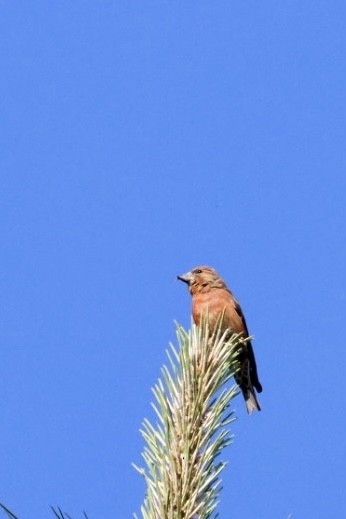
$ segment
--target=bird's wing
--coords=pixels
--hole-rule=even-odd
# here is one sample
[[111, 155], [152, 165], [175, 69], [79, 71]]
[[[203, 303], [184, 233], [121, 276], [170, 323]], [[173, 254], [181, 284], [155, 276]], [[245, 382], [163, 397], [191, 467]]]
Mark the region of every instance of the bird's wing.
[[[248, 341], [247, 346], [247, 355], [249, 360], [250, 366], [250, 372], [251, 382], [258, 392], [262, 392], [262, 387], [259, 381], [257, 371], [257, 367], [253, 349], [251, 342], [252, 341]], [[237, 313], [240, 317], [242, 321], [245, 333], [248, 338], [249, 334], [245, 318], [241, 308], [238, 302], [233, 295], [235, 307]]]

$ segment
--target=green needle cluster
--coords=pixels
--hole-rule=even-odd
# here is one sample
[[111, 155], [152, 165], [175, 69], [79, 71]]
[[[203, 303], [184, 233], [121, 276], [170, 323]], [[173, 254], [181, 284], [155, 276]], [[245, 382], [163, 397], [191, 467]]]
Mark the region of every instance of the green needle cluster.
[[227, 426], [236, 419], [229, 410], [230, 403], [239, 391], [235, 384], [230, 387], [225, 386], [238, 369], [237, 352], [242, 339], [237, 335], [228, 338], [227, 333], [221, 334], [220, 328], [210, 337], [207, 321], [203, 326], [197, 327], [193, 324], [189, 333], [177, 324], [177, 334], [179, 345], [179, 353], [171, 343], [167, 353], [169, 365], [162, 368], [162, 376], [153, 388], [156, 403], [152, 404], [158, 419], [155, 425], [145, 418], [141, 432], [146, 443], [142, 454], [146, 468], [134, 466], [145, 479], [147, 488], [146, 495], [141, 511], [143, 519], [206, 519], [212, 517], [216, 510], [221, 488], [220, 474], [227, 463], [216, 460], [223, 449], [233, 441]]

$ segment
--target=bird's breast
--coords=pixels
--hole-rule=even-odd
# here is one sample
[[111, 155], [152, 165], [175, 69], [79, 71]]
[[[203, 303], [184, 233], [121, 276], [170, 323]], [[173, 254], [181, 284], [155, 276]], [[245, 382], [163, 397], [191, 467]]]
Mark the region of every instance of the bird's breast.
[[194, 294], [192, 301], [192, 312], [194, 321], [198, 326], [205, 316], [208, 320], [210, 329], [213, 330], [219, 318], [223, 313], [222, 326], [222, 330], [230, 329], [234, 333], [245, 333], [244, 325], [240, 315], [236, 312], [236, 302], [231, 293], [226, 290], [220, 289], [213, 289], [206, 293]]

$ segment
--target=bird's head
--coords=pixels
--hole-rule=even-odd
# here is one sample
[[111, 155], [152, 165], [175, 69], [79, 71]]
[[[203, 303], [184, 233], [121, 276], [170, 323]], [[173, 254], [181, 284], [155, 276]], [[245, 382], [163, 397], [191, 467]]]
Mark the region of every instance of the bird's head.
[[224, 282], [219, 276], [215, 270], [209, 267], [205, 266], [200, 266], [202, 267], [197, 267], [183, 275], [178, 275], [177, 279], [182, 281], [188, 284], [188, 287], [191, 294], [194, 295], [195, 293], [206, 292], [213, 288], [227, 288]]

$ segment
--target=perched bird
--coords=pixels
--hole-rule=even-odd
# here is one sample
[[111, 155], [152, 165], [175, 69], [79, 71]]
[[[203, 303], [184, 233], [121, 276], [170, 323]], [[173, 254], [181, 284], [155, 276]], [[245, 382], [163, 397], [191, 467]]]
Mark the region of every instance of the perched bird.
[[[178, 279], [188, 284], [189, 291], [192, 297], [192, 313], [194, 321], [198, 327], [201, 322], [203, 316], [207, 316], [210, 330], [212, 331], [222, 315], [221, 332], [229, 330], [231, 334], [235, 333], [240, 334], [246, 339], [249, 335], [244, 315], [238, 302], [223, 280], [214, 269], [202, 265], [183, 275], [177, 276]], [[235, 379], [241, 390], [245, 400], [247, 411], [250, 415], [255, 410], [261, 411], [259, 403], [256, 397], [255, 388], [259, 394], [263, 390], [258, 378], [256, 363], [252, 346], [251, 341], [247, 341], [242, 347], [239, 355], [240, 369], [236, 375]]]

